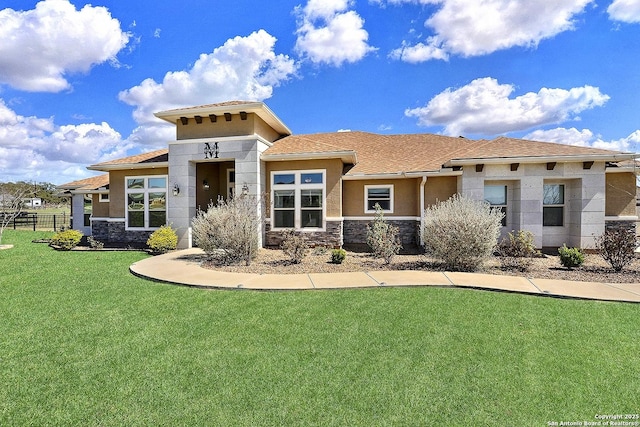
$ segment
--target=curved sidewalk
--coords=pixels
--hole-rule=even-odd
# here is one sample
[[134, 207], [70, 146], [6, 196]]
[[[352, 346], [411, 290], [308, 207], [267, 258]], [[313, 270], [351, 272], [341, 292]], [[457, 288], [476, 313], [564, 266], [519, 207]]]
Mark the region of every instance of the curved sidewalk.
[[399, 271], [380, 271], [337, 273], [277, 274], [264, 274], [232, 273], [202, 268], [198, 259], [203, 253], [200, 249], [187, 249], [147, 258], [131, 265], [130, 270], [134, 275], [151, 280], [200, 288], [217, 288], [263, 290], [300, 290], [408, 286], [432, 286], [482, 289], [550, 296], [640, 303], [640, 284], [615, 284], [544, 279], [457, 272]]

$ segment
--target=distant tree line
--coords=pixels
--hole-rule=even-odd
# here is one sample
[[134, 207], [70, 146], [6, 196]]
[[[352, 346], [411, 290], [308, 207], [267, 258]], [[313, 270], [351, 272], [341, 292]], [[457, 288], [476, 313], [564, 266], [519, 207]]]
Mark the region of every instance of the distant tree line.
[[2, 198], [11, 197], [18, 194], [25, 198], [40, 198], [44, 205], [53, 206], [65, 204], [69, 204], [69, 196], [62, 193], [54, 184], [41, 182], [31, 182], [20, 181], [16, 182], [10, 182], [6, 183], [0, 182], [0, 203], [2, 203]]

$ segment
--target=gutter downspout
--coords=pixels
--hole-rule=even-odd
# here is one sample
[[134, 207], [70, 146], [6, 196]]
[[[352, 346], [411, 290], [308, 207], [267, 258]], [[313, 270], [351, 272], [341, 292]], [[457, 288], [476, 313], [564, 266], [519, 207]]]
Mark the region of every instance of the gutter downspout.
[[428, 176], [424, 175], [420, 184], [420, 218], [419, 237], [420, 245], [424, 247], [424, 241], [422, 231], [422, 226], [424, 221], [425, 201], [425, 196], [424, 191], [426, 183]]

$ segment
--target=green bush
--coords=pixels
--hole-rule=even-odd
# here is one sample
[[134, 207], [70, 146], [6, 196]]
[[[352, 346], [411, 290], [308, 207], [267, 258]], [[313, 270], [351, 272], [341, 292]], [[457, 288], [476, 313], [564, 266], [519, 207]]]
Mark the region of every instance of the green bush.
[[514, 269], [523, 272], [528, 270], [533, 258], [539, 255], [539, 251], [536, 250], [534, 242], [534, 236], [532, 232], [524, 230], [510, 232], [506, 237], [502, 239], [498, 245], [497, 251], [499, 256], [499, 260], [503, 269], [513, 270]]
[[283, 239], [281, 244], [281, 248], [285, 254], [289, 257], [292, 262], [296, 264], [301, 263], [303, 259], [308, 253], [309, 246], [301, 233], [291, 230], [287, 230], [283, 232]]
[[345, 260], [346, 256], [346, 251], [343, 249], [333, 249], [331, 253], [331, 263], [336, 264], [340, 264]]
[[175, 231], [169, 226], [162, 226], [151, 234], [146, 243], [153, 254], [161, 254], [166, 253], [177, 248], [178, 237]]
[[585, 259], [583, 251], [579, 248], [574, 247], [569, 249], [564, 243], [563, 245], [558, 251], [560, 259], [560, 263], [566, 268], [570, 269], [581, 266]]
[[63, 250], [70, 250], [77, 246], [80, 242], [84, 234], [81, 231], [69, 229], [69, 230], [62, 231], [57, 233], [52, 237], [50, 245]]
[[88, 236], [87, 240], [92, 250], [102, 250], [104, 247], [104, 243], [96, 239], [92, 236]]
[[487, 261], [492, 257], [501, 228], [501, 222], [504, 215], [499, 209], [492, 208], [488, 203], [457, 194], [446, 200], [428, 208], [424, 211], [424, 221], [422, 227], [422, 235], [426, 252], [434, 257], [443, 261], [445, 268], [453, 270], [472, 271], [478, 270]]
[[399, 236], [399, 231], [398, 227], [392, 225], [387, 222], [380, 206], [376, 202], [375, 209], [376, 211], [374, 220], [372, 224], [367, 225], [367, 244], [376, 258], [383, 258], [386, 264], [390, 264], [394, 256], [398, 254], [402, 247]]

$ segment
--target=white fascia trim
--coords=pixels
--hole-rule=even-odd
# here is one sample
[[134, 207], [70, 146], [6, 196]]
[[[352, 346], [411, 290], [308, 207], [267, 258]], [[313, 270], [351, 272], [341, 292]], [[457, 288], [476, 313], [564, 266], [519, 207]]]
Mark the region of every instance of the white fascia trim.
[[445, 163], [446, 166], [459, 166], [481, 164], [498, 164], [521, 163], [535, 163], [558, 162], [572, 162], [595, 161], [617, 161], [634, 159], [640, 157], [640, 154], [630, 153], [621, 153], [617, 154], [604, 154], [580, 155], [537, 156], [511, 157], [475, 158], [452, 159]]
[[450, 169], [444, 169], [440, 171], [424, 172], [402, 172], [390, 173], [368, 174], [349, 174], [342, 177], [343, 180], [362, 180], [385, 179], [398, 179], [415, 178], [439, 176], [460, 176], [464, 173], [461, 171], [454, 171]]
[[340, 158], [344, 163], [351, 164], [357, 164], [357, 156], [355, 151], [351, 150], [346, 150], [344, 151], [339, 151], [323, 152], [319, 153], [315, 152], [309, 153], [299, 153], [277, 154], [261, 154], [261, 161], [282, 161], [305, 160], [316, 160]]
[[209, 137], [205, 138], [185, 139], [169, 141], [168, 144], [171, 145], [200, 144], [214, 142], [219, 142], [257, 140], [269, 146], [274, 144], [257, 134], [252, 135], [231, 136], [221, 137]]
[[104, 189], [90, 190], [81, 189], [79, 190], [70, 190], [71, 195], [72, 194], [109, 194], [109, 190], [108, 189]]
[[605, 216], [605, 221], [638, 221], [640, 217], [636, 216]]
[[96, 165], [88, 166], [87, 169], [92, 170], [110, 172], [108, 171], [125, 170], [152, 169], [165, 168], [169, 167], [169, 162], [151, 162], [149, 163], [141, 163], [119, 164], [108, 165], [100, 166]]
[[125, 218], [120, 218], [100, 217], [93, 217], [92, 215], [91, 220], [94, 221], [102, 221], [115, 223], [120, 222], [125, 222]]
[[606, 167], [605, 172], [606, 173], [631, 173], [640, 174], [640, 168], [638, 168], [631, 166], [625, 166], [623, 167]]
[[[384, 215], [384, 220], [395, 221], [405, 221], [410, 220], [421, 221], [421, 218], [418, 216], [392, 216]], [[348, 220], [361, 221], [371, 221], [375, 219], [374, 215], [369, 216], [346, 216], [342, 219], [346, 221]]]

